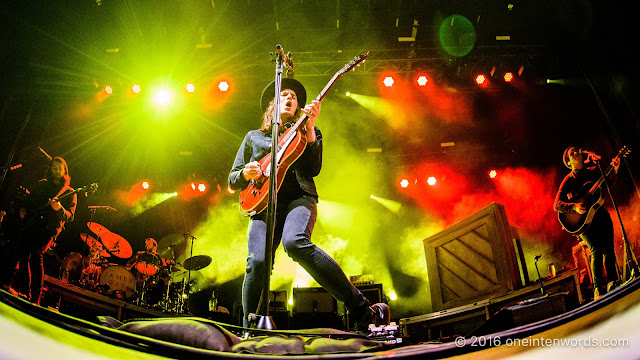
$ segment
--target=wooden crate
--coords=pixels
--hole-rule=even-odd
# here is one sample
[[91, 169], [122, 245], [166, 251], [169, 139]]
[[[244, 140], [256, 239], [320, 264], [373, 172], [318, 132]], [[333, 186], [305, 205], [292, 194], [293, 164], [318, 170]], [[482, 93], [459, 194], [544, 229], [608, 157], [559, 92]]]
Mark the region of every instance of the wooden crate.
[[522, 287], [516, 254], [514, 250], [512, 229], [508, 222], [503, 204], [493, 203], [471, 216], [424, 240], [424, 246], [432, 300], [432, 311], [439, 311], [471, 303], [506, 293]]

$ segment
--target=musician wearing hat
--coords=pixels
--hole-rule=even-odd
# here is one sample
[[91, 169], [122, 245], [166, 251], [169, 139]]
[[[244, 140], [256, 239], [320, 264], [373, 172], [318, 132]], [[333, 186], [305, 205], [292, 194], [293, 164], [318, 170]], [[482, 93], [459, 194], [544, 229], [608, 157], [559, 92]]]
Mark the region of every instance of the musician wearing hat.
[[[563, 164], [572, 171], [564, 177], [557, 193], [554, 203], [554, 210], [560, 213], [559, 217], [565, 229], [573, 233], [586, 243], [591, 252], [591, 260], [590, 265], [594, 295], [593, 299], [596, 300], [605, 293], [620, 284], [614, 245], [612, 220], [607, 210], [602, 206], [585, 200], [585, 191], [590, 189], [602, 175], [595, 164], [601, 157], [593, 153], [570, 146], [563, 153]], [[610, 162], [614, 172], [610, 178], [611, 181], [617, 172], [620, 165], [620, 159], [616, 157]], [[606, 283], [603, 271], [603, 260], [606, 271]]]
[[[354, 319], [361, 319], [368, 324], [380, 312], [388, 314], [388, 307], [384, 304], [371, 305], [367, 299], [351, 284], [337, 262], [311, 241], [312, 232], [316, 221], [318, 196], [314, 180], [321, 170], [323, 145], [321, 132], [315, 125], [321, 109], [321, 101], [313, 100], [305, 106], [307, 95], [304, 86], [299, 82], [291, 78], [283, 78], [279, 97], [280, 115], [278, 129], [284, 131], [306, 114], [307, 120], [298, 130], [306, 137], [303, 152], [287, 169], [283, 179], [278, 170], [278, 181], [282, 180], [277, 195], [275, 234], [273, 241], [273, 255], [281, 242], [287, 254], [307, 271], [315, 280], [338, 300], [344, 303]], [[263, 91], [261, 101], [263, 114], [260, 129], [248, 131], [243, 139], [228, 178], [229, 188], [236, 190], [245, 190], [255, 182], [261, 181], [267, 168], [262, 168], [259, 161], [271, 153], [271, 126], [273, 122], [275, 86], [273, 81]], [[243, 289], [244, 326], [248, 327], [250, 323], [248, 315], [257, 312], [262, 291], [265, 268], [265, 254], [267, 226], [266, 220], [267, 210], [251, 214], [248, 226], [248, 254]]]

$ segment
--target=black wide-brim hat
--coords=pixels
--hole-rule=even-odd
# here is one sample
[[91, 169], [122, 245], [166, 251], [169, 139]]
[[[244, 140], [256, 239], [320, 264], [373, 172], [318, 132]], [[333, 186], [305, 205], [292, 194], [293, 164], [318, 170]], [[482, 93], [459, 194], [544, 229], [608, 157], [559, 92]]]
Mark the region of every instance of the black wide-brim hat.
[[[306, 103], [306, 91], [303, 85], [298, 81], [294, 79], [290, 78], [282, 78], [281, 85], [281, 91], [287, 89], [293, 90], [296, 94], [298, 102], [298, 107], [304, 107]], [[267, 85], [264, 89], [261, 96], [261, 108], [263, 112], [266, 110], [270, 102], [274, 98], [275, 92], [275, 80]]]

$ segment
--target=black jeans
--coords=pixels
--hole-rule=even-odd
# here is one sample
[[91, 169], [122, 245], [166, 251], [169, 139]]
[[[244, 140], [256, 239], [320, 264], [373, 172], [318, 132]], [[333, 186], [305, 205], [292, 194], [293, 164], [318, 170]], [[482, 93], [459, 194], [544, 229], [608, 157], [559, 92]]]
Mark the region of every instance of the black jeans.
[[604, 290], [606, 284], [603, 273], [603, 260], [607, 276], [607, 281], [614, 281], [619, 279], [613, 237], [613, 226], [611, 218], [606, 209], [601, 207], [595, 214], [592, 222], [588, 229], [579, 237], [587, 244], [591, 252], [591, 261], [590, 266], [592, 274], [592, 280], [594, 289]]

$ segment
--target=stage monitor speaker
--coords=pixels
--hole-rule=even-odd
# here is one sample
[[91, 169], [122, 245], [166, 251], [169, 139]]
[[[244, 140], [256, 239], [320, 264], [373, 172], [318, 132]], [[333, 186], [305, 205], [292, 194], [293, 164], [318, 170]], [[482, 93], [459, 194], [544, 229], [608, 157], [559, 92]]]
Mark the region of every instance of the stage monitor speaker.
[[565, 301], [564, 294], [556, 294], [548, 296], [525, 300], [518, 304], [503, 308], [478, 328], [473, 331], [469, 336], [478, 336], [485, 335], [514, 328], [520, 326], [525, 325], [561, 314], [565, 312]]
[[311, 287], [307, 288], [293, 288], [293, 313], [333, 313], [337, 314], [337, 302], [335, 298], [323, 288], [319, 287]]

